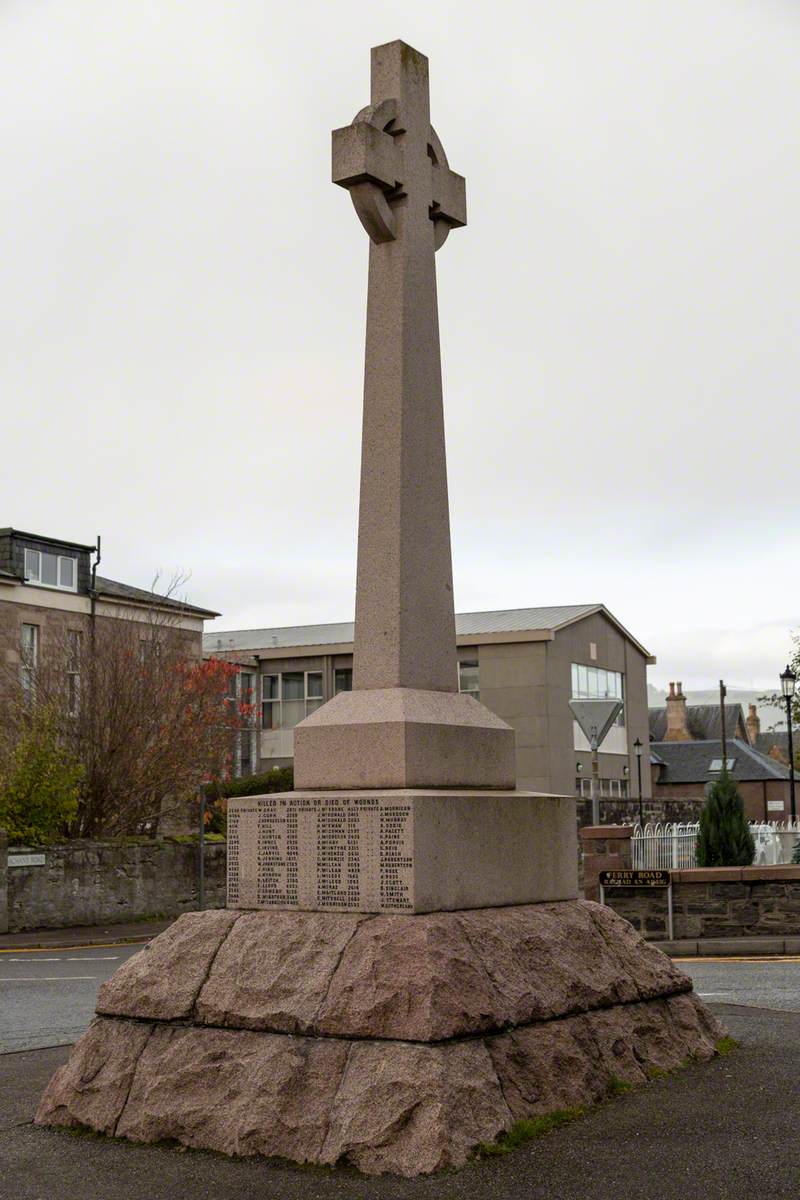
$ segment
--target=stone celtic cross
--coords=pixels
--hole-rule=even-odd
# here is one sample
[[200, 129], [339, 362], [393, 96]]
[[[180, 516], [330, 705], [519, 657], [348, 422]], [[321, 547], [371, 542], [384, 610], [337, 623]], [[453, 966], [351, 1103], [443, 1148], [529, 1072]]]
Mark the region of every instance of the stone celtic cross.
[[471, 696], [458, 692], [456, 642], [436, 282], [435, 255], [451, 229], [466, 224], [465, 180], [450, 169], [440, 141], [430, 123], [427, 58], [399, 40], [371, 50], [371, 102], [348, 126], [333, 132], [333, 181], [348, 190], [370, 242], [352, 691], [339, 693], [294, 728], [295, 785], [297, 789], [514, 788], [515, 777], [513, 730]]
[[370, 249], [353, 687], [357, 689], [413, 688], [452, 692], [457, 688], [451, 557], [434, 251], [443, 244], [451, 228], [466, 224], [465, 180], [450, 169], [442, 145], [430, 123], [427, 58], [399, 40], [371, 50], [371, 104], [358, 113], [351, 125], [333, 132], [333, 181], [347, 189], [370, 240]]

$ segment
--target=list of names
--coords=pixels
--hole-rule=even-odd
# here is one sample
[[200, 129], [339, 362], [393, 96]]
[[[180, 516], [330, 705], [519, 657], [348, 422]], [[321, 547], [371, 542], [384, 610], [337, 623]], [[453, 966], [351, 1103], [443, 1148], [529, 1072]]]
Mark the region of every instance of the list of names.
[[228, 907], [378, 912], [383, 911], [413, 911], [413, 816], [410, 802], [389, 797], [335, 796], [312, 796], [279, 794], [232, 802], [228, 816]]

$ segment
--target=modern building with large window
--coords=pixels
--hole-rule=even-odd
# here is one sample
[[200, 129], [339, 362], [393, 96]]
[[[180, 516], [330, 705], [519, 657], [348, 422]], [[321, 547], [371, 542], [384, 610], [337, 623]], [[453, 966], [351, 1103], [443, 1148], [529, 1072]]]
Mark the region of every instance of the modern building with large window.
[[[588, 744], [573, 718], [568, 702], [573, 698], [620, 698], [624, 709], [603, 744], [600, 756], [601, 795], [620, 799], [638, 797], [638, 776], [634, 742], [649, 745], [646, 668], [655, 659], [602, 604], [458, 614], [456, 624], [459, 689], [475, 696], [516, 730], [517, 786], [536, 791], [589, 796], [592, 761]], [[294, 726], [338, 692], [352, 688], [353, 623], [205, 633], [204, 653], [239, 661], [249, 690], [257, 699], [260, 727], [254, 754], [249, 748], [243, 772], [291, 764]], [[642, 771], [642, 795], [651, 795], [650, 771]]]

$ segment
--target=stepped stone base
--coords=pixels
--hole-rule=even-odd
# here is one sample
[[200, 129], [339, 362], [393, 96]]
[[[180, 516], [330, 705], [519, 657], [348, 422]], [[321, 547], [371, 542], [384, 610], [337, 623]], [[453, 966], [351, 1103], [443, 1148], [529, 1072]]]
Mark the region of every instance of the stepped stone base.
[[409, 1176], [463, 1164], [478, 1143], [493, 1140], [518, 1119], [597, 1102], [614, 1079], [643, 1083], [651, 1066], [669, 1070], [691, 1057], [710, 1058], [723, 1029], [691, 991], [691, 981], [610, 910], [582, 900], [416, 916], [226, 911], [184, 915], [101, 987], [95, 1021], [46, 1089], [35, 1120], [41, 1125], [79, 1126], [145, 1143], [166, 1139], [234, 1155], [265, 1155], [323, 1164], [348, 1163], [367, 1173], [392, 1172]]

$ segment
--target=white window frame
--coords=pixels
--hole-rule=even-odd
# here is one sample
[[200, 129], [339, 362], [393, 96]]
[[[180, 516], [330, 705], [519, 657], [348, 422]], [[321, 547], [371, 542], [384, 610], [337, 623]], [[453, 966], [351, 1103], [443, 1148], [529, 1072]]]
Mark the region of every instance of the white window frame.
[[[281, 730], [286, 728], [283, 721], [283, 703], [295, 703], [302, 698], [288, 699], [283, 697], [284, 675], [303, 675], [303, 692], [304, 716], [308, 716], [324, 704], [324, 671], [320, 668], [314, 670], [277, 672], [267, 671], [262, 673], [259, 690], [261, 703], [259, 721], [261, 729], [267, 732]], [[266, 704], [277, 707], [278, 720], [270, 725], [264, 725], [264, 708]], [[265, 696], [265, 680], [277, 678], [277, 693], [275, 697]], [[319, 693], [310, 694], [309, 689], [309, 677], [319, 677]], [[296, 725], [291, 725], [288, 729], [293, 729]]]
[[[235, 678], [236, 698], [239, 705], [243, 703], [253, 705], [254, 710], [250, 725], [242, 726], [238, 731], [236, 760], [237, 776], [243, 777], [246, 765], [250, 774], [254, 774], [257, 764], [257, 748], [255, 740], [256, 729], [255, 724], [257, 706], [256, 701], [258, 694], [258, 673], [252, 669], [238, 671]], [[249, 687], [251, 694], [249, 698], [243, 696], [243, 681], [246, 676], [251, 680]], [[248, 762], [244, 761], [243, 750], [246, 745], [249, 749]]]
[[[27, 700], [31, 700], [34, 694], [35, 684], [35, 677], [38, 666], [40, 641], [40, 625], [24, 622], [21, 628], [21, 682], [24, 694]], [[27, 654], [25, 643], [26, 637], [25, 630], [31, 630], [30, 646], [32, 653]]]
[[[77, 557], [33, 549], [25, 547], [24, 552], [24, 568], [25, 582], [33, 586], [77, 593], [78, 561]], [[56, 560], [57, 583], [47, 583], [42, 581], [42, 558], [44, 554]], [[62, 570], [62, 562], [71, 562], [72, 570], [72, 584], [68, 585], [61, 582]]]
[[78, 717], [80, 710], [80, 701], [81, 679], [80, 671], [82, 651], [82, 630], [68, 629], [67, 633], [68, 643], [67, 680], [67, 713], [69, 717]]
[[[627, 779], [608, 778], [604, 777], [599, 780], [599, 798], [606, 800], [629, 800], [629, 784]], [[592, 780], [590, 776], [581, 775], [576, 777], [576, 794], [583, 799], [591, 799]]]

